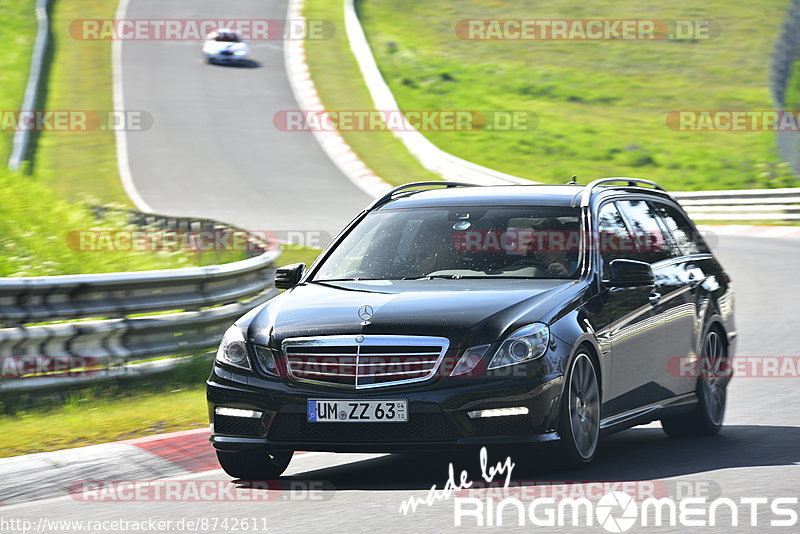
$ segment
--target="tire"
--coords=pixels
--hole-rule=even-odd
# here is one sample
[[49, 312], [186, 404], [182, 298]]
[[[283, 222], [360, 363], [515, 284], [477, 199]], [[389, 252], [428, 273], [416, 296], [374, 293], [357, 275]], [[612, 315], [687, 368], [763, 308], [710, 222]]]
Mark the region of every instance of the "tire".
[[218, 460], [223, 470], [233, 478], [248, 480], [269, 480], [279, 477], [287, 468], [293, 455], [293, 451], [277, 451], [269, 452], [263, 448], [258, 448], [239, 451], [217, 451]]
[[599, 439], [600, 411], [601, 396], [594, 361], [586, 351], [579, 351], [570, 364], [565, 385], [560, 413], [559, 434], [560, 438], [559, 447], [560, 464], [569, 469], [581, 468], [589, 465], [595, 456]]
[[727, 348], [719, 331], [711, 328], [705, 335], [701, 355], [701, 375], [698, 379], [696, 390], [698, 401], [697, 407], [691, 412], [663, 418], [661, 421], [663, 430], [669, 437], [684, 437], [689, 436], [712, 435], [720, 431], [725, 413], [727, 394], [726, 390], [729, 379], [726, 372]]

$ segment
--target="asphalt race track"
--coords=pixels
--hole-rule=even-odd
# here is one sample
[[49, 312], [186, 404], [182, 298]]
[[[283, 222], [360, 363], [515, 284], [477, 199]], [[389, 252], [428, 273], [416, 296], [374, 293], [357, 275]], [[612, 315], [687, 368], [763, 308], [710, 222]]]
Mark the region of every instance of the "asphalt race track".
[[[297, 109], [286, 78], [279, 41], [254, 45], [251, 57], [261, 65], [255, 68], [230, 68], [205, 65], [198, 42], [126, 42], [123, 49], [126, 108], [148, 110], [155, 118], [153, 129], [128, 136], [131, 168], [136, 187], [148, 203], [158, 212], [216, 218], [254, 229], [309, 229], [335, 231], [370, 200], [337, 170], [308, 133], [281, 133], [272, 128], [272, 115], [279, 109]], [[446, 499], [403, 516], [398, 512], [401, 502], [411, 496], [424, 498], [432, 485], [444, 486], [451, 460], [457, 472], [468, 469], [472, 479], [481, 476], [476, 457], [306, 454], [296, 456], [282, 483], [311, 484], [324, 480], [326, 491], [275, 492], [267, 502], [128, 502], [98, 503], [78, 502], [68, 496], [5, 507], [4, 514], [37, 522], [39, 518], [112, 520], [257, 519], [258, 530], [232, 524], [198, 532], [258, 532], [265, 526], [272, 532], [407, 532], [474, 531], [474, 527], [453, 528], [454, 505]], [[673, 489], [682, 483], [709, 497], [723, 496], [737, 501], [745, 497], [798, 497], [800, 486], [800, 378], [738, 378], [730, 385], [725, 429], [716, 437], [681, 440], [668, 439], [657, 424], [631, 429], [604, 440], [593, 467], [579, 472], [552, 471], [542, 466], [548, 451], [534, 448], [516, 457], [513, 479], [524, 481], [658, 481]], [[800, 356], [800, 329], [796, 312], [800, 297], [796, 262], [800, 255], [800, 240], [721, 236], [715, 250], [732, 277], [737, 296], [738, 355], [767, 356]], [[285, 1], [247, 0], [237, 2], [132, 0], [127, 18], [180, 18], [243, 17], [284, 19]], [[731, 528], [729, 519], [720, 521], [722, 526], [698, 528], [698, 532], [756, 532], [749, 524], [749, 512], [742, 511], [738, 528]], [[687, 526], [634, 528], [630, 531], [686, 532]], [[757, 511], [761, 527], [776, 517], [763, 505]], [[192, 478], [229, 480], [221, 470], [198, 474]], [[533, 526], [517, 527], [511, 512], [506, 531], [534, 531]], [[776, 531], [798, 532], [796, 526]]]
[[[454, 507], [451, 501], [440, 501], [404, 516], [399, 513], [400, 504], [410, 496], [425, 497], [432, 484], [441, 489], [448, 477], [448, 463], [452, 461], [457, 473], [465, 468], [475, 480], [481, 476], [477, 458], [452, 456], [409, 456], [308, 453], [296, 456], [281, 484], [309, 485], [312, 491], [270, 492], [270, 502], [122, 502], [88, 503], [65, 497], [4, 507], [4, 515], [38, 522], [40, 516], [61, 519], [135, 520], [197, 518], [265, 518], [270, 532], [423, 532], [477, 530], [453, 528]], [[673, 491], [682, 484], [713, 499], [719, 495], [735, 500], [746, 497], [797, 497], [800, 477], [800, 423], [799, 378], [737, 378], [730, 384], [726, 426], [719, 436], [678, 440], [668, 439], [657, 424], [631, 429], [603, 440], [597, 461], [587, 470], [569, 472], [549, 470], [531, 458], [543, 457], [548, 451], [532, 449], [529, 457], [515, 456], [514, 480], [528, 481], [654, 481]], [[793, 240], [722, 237], [716, 252], [731, 273], [736, 289], [740, 344], [739, 355], [800, 355], [795, 310], [800, 294], [794, 277], [800, 242]], [[721, 527], [702, 527], [701, 532], [756, 532], [749, 524], [749, 511], [740, 511], [740, 527], [731, 529], [729, 520], [720, 520]], [[200, 473], [192, 478], [230, 480], [221, 470]], [[767, 507], [761, 506], [758, 513], [760, 526], [776, 518]], [[686, 526], [650, 528], [655, 532], [686, 532]], [[533, 526], [517, 527], [510, 513], [508, 531], [532, 531]], [[796, 533], [794, 528], [775, 530]], [[489, 457], [492, 463], [503, 458]], [[638, 526], [630, 532], [646, 530]]]
[[[273, 117], [277, 111], [299, 109], [287, 79], [281, 40], [251, 41], [251, 64], [244, 67], [209, 65], [201, 53], [202, 41], [125, 41], [122, 47], [122, 62], [124, 105], [128, 110], [145, 110], [153, 116], [154, 124], [149, 130], [127, 133], [130, 171], [137, 190], [155, 212], [173, 215], [206, 217], [232, 223], [251, 230], [337, 232], [372, 200], [344, 176], [322, 150], [310, 132], [281, 132], [273, 126]], [[225, 2], [210, 0], [130, 0], [126, 19], [286, 19], [286, 0], [240, 0]]]

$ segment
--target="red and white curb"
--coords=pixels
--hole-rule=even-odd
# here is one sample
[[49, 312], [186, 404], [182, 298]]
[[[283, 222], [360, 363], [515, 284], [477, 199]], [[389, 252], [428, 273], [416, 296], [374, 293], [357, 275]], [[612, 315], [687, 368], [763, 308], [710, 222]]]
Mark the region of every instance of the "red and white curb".
[[120, 444], [137, 447], [190, 472], [200, 472], [219, 468], [215, 452], [209, 441], [210, 431], [207, 427], [198, 429], [144, 437], [118, 442]]
[[[311, 130], [317, 140], [336, 166], [357, 186], [372, 197], [380, 197], [393, 187], [375, 174], [355, 153], [338, 131]], [[284, 58], [289, 81], [298, 104], [301, 110], [324, 113], [325, 109], [312, 79], [306, 59], [305, 43], [303, 39], [284, 40]], [[304, 0], [289, 0], [287, 20], [304, 20], [303, 12]]]
[[208, 440], [210, 433], [207, 428], [203, 428], [83, 447], [0, 459], [0, 478], [6, 482], [0, 486], [0, 505], [4, 505], [67, 494], [83, 481], [110, 480], [150, 480], [185, 475], [219, 469], [215, 452]]

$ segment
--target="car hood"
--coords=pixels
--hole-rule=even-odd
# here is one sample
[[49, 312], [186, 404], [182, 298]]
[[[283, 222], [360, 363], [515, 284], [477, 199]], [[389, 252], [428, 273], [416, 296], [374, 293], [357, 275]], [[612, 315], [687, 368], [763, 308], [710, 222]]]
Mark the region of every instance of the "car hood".
[[[449, 338], [452, 347], [466, 343], [489, 342], [500, 338], [522, 318], [530, 319], [532, 311], [551, 297], [574, 285], [577, 281], [557, 280], [435, 280], [336, 282], [303, 284], [285, 292], [271, 301], [253, 317], [246, 335], [256, 343], [278, 346], [283, 339], [292, 337], [346, 334], [393, 334], [441, 336]], [[359, 315], [359, 309], [368, 305], [373, 313], [366, 323]]]

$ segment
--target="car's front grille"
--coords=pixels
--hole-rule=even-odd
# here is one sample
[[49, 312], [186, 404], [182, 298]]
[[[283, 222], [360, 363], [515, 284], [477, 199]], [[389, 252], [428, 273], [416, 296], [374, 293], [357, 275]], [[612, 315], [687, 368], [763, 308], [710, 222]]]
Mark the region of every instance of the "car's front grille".
[[328, 336], [309, 338], [291, 338], [284, 341], [282, 347], [289, 378], [294, 380], [352, 389], [363, 389], [410, 383], [429, 379], [434, 375], [449, 345], [447, 338], [419, 336], [364, 335], [347, 336]]
[[408, 422], [400, 423], [311, 423], [307, 422], [304, 414], [294, 413], [281, 413], [276, 416], [267, 436], [274, 441], [299, 442], [349, 443], [440, 442], [456, 441], [459, 437], [445, 413], [410, 413]]

